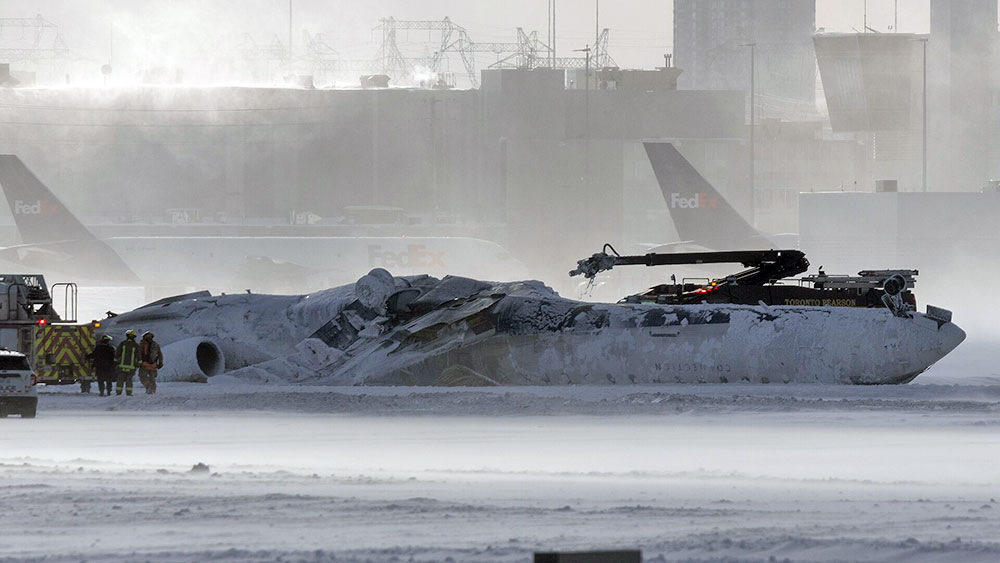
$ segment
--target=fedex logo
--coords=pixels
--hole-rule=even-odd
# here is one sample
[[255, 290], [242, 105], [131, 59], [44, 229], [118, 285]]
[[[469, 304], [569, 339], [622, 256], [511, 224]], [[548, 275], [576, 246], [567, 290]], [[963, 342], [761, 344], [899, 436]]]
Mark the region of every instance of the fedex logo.
[[437, 252], [427, 251], [424, 245], [409, 245], [404, 252], [394, 252], [382, 249], [381, 245], [368, 245], [369, 266], [389, 268], [398, 266], [405, 267], [418, 267], [422, 268], [435, 267], [444, 268], [443, 256], [446, 252]]
[[694, 209], [709, 208], [716, 208], [718, 199], [710, 196], [705, 193], [699, 192], [690, 198], [684, 197], [678, 193], [671, 193], [670, 202], [670, 208]]
[[21, 200], [15, 200], [13, 211], [15, 215], [47, 215], [55, 212], [57, 209], [46, 200], [37, 200], [34, 202], [28, 202]]

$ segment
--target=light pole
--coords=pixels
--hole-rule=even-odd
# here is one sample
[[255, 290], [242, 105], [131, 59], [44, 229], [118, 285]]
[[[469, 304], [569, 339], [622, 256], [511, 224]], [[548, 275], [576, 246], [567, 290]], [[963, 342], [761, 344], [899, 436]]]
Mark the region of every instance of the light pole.
[[590, 55], [591, 49], [588, 44], [584, 49], [576, 49], [575, 52], [583, 52], [585, 55], [585, 118], [584, 137], [589, 139], [589, 90], [590, 62]]
[[923, 48], [923, 60], [922, 85], [923, 89], [922, 94], [922, 191], [926, 193], [928, 188], [927, 183], [927, 37], [921, 40]]
[[927, 192], [927, 114], [927, 47], [928, 37], [915, 39], [922, 43], [922, 182], [921, 186], [923, 192]]
[[598, 46], [600, 37], [600, 30], [599, 19], [600, 15], [599, 4], [600, 4], [599, 0], [595, 0], [595, 48]]
[[751, 201], [750, 209], [751, 211], [751, 225], [754, 221], [755, 195], [755, 51], [756, 43], [748, 43], [740, 45], [750, 48], [751, 59], [750, 64], [750, 117], [749, 140], [749, 157], [750, 163], [749, 182]]
[[590, 151], [589, 118], [590, 114], [589, 107], [589, 85], [590, 63], [590, 55], [591, 49], [588, 44], [584, 49], [578, 49], [576, 51], [585, 53], [585, 122], [583, 134], [584, 138], [584, 167], [583, 181], [584, 191], [589, 195], [591, 182], [590, 175]]
[[552, 68], [555, 68], [557, 56], [556, 47], [557, 42], [556, 21], [556, 0], [552, 0], [552, 35], [551, 46], [552, 64]]

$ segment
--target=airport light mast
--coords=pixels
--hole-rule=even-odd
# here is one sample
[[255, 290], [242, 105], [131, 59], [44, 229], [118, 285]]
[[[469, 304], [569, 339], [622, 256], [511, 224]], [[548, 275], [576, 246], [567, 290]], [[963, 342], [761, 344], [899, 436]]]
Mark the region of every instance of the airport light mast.
[[749, 179], [749, 183], [751, 200], [750, 204], [751, 224], [755, 224], [755, 215], [754, 211], [755, 205], [755, 51], [756, 43], [747, 43], [740, 46], [750, 47], [750, 116], [749, 139], [749, 158], [750, 162]]
[[919, 40], [922, 44], [923, 49], [922, 72], [922, 191], [926, 193], [928, 189], [927, 180], [927, 46], [928, 38], [924, 38]]
[[600, 28], [599, 21], [600, 13], [599, 4], [600, 4], [599, 0], [595, 0], [595, 46], [599, 44], [600, 40]]

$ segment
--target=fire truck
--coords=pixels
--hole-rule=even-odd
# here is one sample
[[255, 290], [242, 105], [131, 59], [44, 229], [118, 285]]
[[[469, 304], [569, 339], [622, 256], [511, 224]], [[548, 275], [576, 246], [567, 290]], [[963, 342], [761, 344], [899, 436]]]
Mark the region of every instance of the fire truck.
[[88, 392], [95, 377], [86, 356], [95, 346], [95, 330], [101, 326], [99, 322], [77, 324], [77, 286], [73, 283], [56, 283], [50, 288], [41, 274], [0, 274], [0, 347], [21, 352], [28, 357], [39, 383], [54, 384], [80, 384], [82, 392]]

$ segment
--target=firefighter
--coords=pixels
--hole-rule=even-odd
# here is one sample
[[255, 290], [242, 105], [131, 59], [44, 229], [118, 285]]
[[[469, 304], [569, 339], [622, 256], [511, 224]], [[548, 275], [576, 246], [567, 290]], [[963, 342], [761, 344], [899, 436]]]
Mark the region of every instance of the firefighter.
[[139, 362], [139, 347], [136, 341], [136, 332], [130, 329], [125, 332], [126, 339], [118, 345], [116, 353], [116, 359], [118, 372], [117, 376], [116, 391], [116, 395], [122, 395], [123, 385], [127, 396], [131, 396], [133, 389], [133, 378]]
[[139, 377], [140, 381], [145, 389], [147, 394], [152, 394], [156, 392], [156, 383], [157, 369], [163, 367], [163, 362], [161, 350], [159, 344], [155, 342], [153, 333], [147, 331], [143, 334], [140, 346], [140, 354]]
[[111, 345], [112, 340], [110, 336], [104, 335], [92, 351], [86, 355], [94, 369], [98, 384], [100, 396], [111, 395], [112, 391], [112, 385], [116, 378], [116, 349]]

